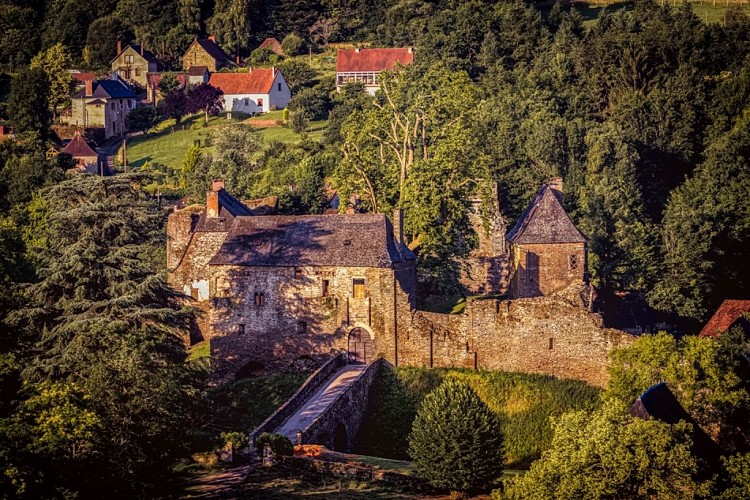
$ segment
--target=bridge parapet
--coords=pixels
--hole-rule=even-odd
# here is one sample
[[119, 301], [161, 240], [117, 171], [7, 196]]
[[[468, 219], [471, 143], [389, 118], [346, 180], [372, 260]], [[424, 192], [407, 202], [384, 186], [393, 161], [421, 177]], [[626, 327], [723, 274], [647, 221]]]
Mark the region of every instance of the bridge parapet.
[[346, 354], [342, 352], [336, 355], [326, 362], [308, 378], [296, 392], [269, 417], [255, 429], [250, 434], [250, 439], [251, 449], [254, 449], [255, 439], [261, 434], [265, 432], [272, 433], [282, 425], [284, 421], [297, 412], [304, 403], [312, 396], [330, 376], [347, 364]]

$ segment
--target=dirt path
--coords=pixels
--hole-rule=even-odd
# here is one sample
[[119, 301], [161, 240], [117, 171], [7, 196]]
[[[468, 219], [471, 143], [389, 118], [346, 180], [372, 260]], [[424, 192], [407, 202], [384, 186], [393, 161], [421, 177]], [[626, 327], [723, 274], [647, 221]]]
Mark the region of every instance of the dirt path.
[[241, 487], [254, 465], [245, 465], [243, 466], [223, 470], [219, 472], [201, 475], [191, 479], [180, 498], [187, 499], [234, 499], [241, 498]]

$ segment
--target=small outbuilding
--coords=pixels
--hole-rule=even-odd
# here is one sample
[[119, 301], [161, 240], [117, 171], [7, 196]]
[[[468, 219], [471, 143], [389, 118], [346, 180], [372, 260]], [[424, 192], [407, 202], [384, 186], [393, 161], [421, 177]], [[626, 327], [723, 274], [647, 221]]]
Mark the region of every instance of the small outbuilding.
[[221, 90], [224, 95], [224, 109], [228, 112], [240, 112], [249, 114], [264, 113], [276, 109], [282, 109], [286, 107], [291, 99], [291, 91], [280, 69], [274, 68], [256, 68], [248, 72], [236, 73], [213, 73], [210, 78], [209, 84]]

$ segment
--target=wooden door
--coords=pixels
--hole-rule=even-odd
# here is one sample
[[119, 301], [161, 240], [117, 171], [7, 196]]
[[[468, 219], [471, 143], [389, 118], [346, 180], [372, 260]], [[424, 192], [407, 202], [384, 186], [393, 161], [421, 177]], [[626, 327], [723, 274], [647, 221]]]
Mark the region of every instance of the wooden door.
[[373, 345], [369, 333], [359, 328], [355, 328], [350, 332], [348, 342], [348, 362], [351, 364], [368, 364], [372, 361], [373, 353]]
[[366, 297], [365, 284], [365, 279], [353, 279], [353, 297], [359, 299], [363, 299]]

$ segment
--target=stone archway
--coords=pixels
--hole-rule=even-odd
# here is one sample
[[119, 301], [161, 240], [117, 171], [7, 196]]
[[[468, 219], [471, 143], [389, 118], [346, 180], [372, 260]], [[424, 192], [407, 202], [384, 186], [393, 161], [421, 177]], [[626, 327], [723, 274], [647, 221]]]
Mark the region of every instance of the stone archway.
[[333, 450], [339, 452], [348, 452], [348, 435], [347, 430], [344, 424], [340, 422], [337, 426], [335, 430], [333, 444]]
[[366, 330], [358, 327], [351, 330], [348, 339], [348, 362], [351, 364], [368, 364], [372, 361], [374, 349], [372, 339]]

